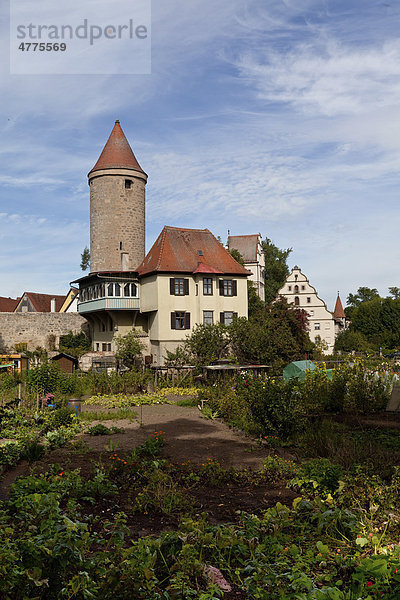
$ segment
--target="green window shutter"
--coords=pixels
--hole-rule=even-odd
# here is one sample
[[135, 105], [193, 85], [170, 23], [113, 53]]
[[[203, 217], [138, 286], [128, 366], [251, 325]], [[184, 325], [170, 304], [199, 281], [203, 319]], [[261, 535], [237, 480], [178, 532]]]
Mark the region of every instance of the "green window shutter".
[[189, 281], [188, 279], [184, 279], [184, 295], [189, 295]]
[[224, 294], [224, 285], [223, 280], [219, 280], [219, 294], [223, 296]]
[[220, 323], [224, 324], [225, 321], [224, 316], [224, 312], [220, 312]]
[[232, 280], [232, 294], [233, 296], [237, 296], [237, 282], [236, 280]]
[[174, 278], [170, 278], [170, 295], [175, 295], [175, 280]]
[[190, 313], [186, 312], [185, 315], [185, 329], [190, 329]]
[[175, 312], [171, 312], [171, 329], [176, 329], [176, 319]]

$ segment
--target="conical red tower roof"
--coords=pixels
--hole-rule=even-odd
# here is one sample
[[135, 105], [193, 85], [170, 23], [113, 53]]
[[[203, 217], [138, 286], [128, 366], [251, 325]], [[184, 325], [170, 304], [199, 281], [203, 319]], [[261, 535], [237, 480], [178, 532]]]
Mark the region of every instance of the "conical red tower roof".
[[97, 162], [89, 174], [101, 170], [122, 168], [135, 170], [144, 173], [137, 160], [127, 140], [118, 120], [116, 120], [114, 127], [104, 148]]
[[346, 317], [342, 304], [339, 294], [338, 294], [335, 306], [334, 312], [333, 314], [335, 318], [346, 318]]

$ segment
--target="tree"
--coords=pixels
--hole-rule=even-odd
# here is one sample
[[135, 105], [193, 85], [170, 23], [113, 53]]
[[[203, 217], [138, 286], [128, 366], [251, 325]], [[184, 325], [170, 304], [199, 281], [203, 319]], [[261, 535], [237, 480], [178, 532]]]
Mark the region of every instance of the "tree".
[[372, 351], [371, 345], [368, 341], [366, 337], [359, 331], [353, 331], [349, 329], [341, 332], [338, 335], [335, 342], [335, 351], [342, 351], [349, 352], [353, 351], [362, 352], [368, 352]]
[[241, 265], [244, 266], [244, 261], [243, 257], [239, 251], [237, 249], [233, 248], [229, 250], [228, 249], [229, 254]]
[[284, 284], [289, 273], [289, 269], [287, 264], [287, 260], [293, 248], [284, 249], [280, 249], [268, 238], [262, 241], [265, 258], [265, 301], [267, 304], [275, 299], [279, 290]]
[[87, 352], [91, 350], [91, 343], [89, 339], [83, 331], [75, 335], [71, 330], [69, 333], [60, 337], [59, 347], [59, 351], [70, 355], [78, 358]]
[[389, 287], [388, 289], [390, 294], [393, 298], [397, 300], [400, 299], [400, 288], [398, 287]]
[[145, 349], [143, 343], [141, 342], [137, 331], [131, 330], [124, 336], [120, 335], [115, 337], [115, 341], [117, 346], [117, 351], [116, 358], [124, 364], [127, 368], [132, 369], [141, 357], [144, 349]]
[[363, 287], [359, 287], [356, 294], [349, 294], [347, 298], [347, 305], [351, 307], [359, 307], [363, 302], [367, 302], [376, 298], [379, 298], [379, 294], [376, 288], [371, 288], [361, 286]]
[[305, 352], [311, 350], [312, 346], [307, 333], [307, 320], [304, 312], [289, 306], [285, 299], [279, 299], [268, 307], [258, 311], [249, 319], [239, 318], [229, 327], [229, 333], [232, 351], [239, 363], [248, 363], [269, 364], [278, 369], [285, 364], [294, 360], [303, 358]]
[[182, 345], [178, 347], [174, 353], [167, 351], [166, 362], [170, 365], [180, 365], [185, 364], [202, 365], [206, 365], [213, 361], [224, 358], [228, 355], [229, 339], [227, 326], [221, 323], [217, 323], [212, 325], [197, 324], [190, 335], [186, 338]]
[[258, 295], [255, 283], [249, 280], [247, 281], [248, 293], [248, 316], [250, 317], [255, 314], [258, 310], [265, 309], [265, 305]]
[[85, 271], [89, 268], [90, 264], [90, 252], [87, 246], [86, 246], [83, 251], [81, 255], [81, 261], [80, 266], [83, 271]]

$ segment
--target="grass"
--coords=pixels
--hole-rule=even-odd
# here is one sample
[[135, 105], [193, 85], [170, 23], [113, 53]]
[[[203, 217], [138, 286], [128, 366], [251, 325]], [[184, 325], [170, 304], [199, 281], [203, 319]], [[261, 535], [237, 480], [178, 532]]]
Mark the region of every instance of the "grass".
[[197, 396], [193, 396], [189, 397], [184, 397], [178, 400], [176, 403], [177, 406], [186, 407], [196, 407], [198, 404], [198, 400]]
[[390, 478], [393, 472], [393, 464], [400, 464], [400, 431], [391, 429], [383, 430], [372, 428], [365, 428], [357, 430], [330, 420], [323, 420], [317, 425], [311, 423], [304, 432], [296, 437], [295, 441], [299, 458], [309, 458], [314, 457], [325, 458], [340, 465], [346, 469], [351, 469], [355, 464], [364, 465], [372, 473], [378, 474], [385, 479]]

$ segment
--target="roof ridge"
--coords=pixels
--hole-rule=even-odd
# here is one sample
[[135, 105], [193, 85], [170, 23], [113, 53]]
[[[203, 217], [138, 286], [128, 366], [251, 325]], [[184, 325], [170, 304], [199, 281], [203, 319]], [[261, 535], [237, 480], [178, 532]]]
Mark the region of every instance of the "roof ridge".
[[164, 227], [160, 235], [161, 235], [161, 239], [160, 246], [159, 254], [157, 264], [157, 269], [159, 269], [161, 262], [164, 246], [165, 239], [166, 235], [166, 226], [164, 226]]

